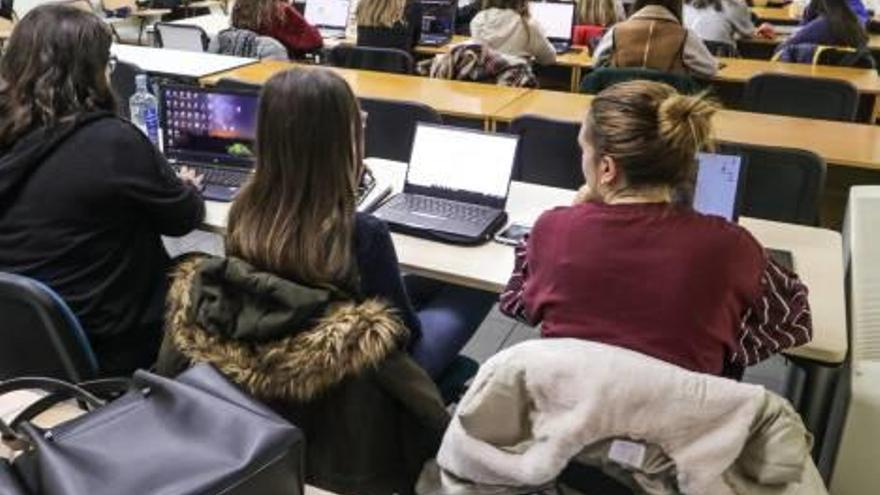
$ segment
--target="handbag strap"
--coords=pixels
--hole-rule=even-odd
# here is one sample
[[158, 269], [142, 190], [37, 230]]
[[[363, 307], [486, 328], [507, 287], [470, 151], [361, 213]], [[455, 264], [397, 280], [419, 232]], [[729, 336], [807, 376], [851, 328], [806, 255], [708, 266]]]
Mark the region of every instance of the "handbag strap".
[[[37, 400], [17, 415], [10, 423], [11, 429], [17, 431], [23, 422], [28, 422], [60, 403], [75, 398], [70, 390], [65, 389], [53, 392]], [[132, 381], [127, 378], [108, 378], [82, 382], [76, 385], [100, 398], [101, 402], [114, 399], [132, 388]]]

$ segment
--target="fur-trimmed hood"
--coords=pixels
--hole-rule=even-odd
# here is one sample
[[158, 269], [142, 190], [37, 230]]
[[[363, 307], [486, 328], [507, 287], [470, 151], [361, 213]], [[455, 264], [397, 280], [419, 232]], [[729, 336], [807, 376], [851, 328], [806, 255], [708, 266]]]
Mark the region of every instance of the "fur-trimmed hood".
[[393, 353], [403, 347], [408, 337], [408, 331], [388, 306], [376, 300], [368, 300], [360, 303], [335, 301], [330, 291], [303, 286], [256, 269], [241, 259], [200, 257], [183, 262], [176, 270], [168, 298], [167, 332], [166, 341], [191, 362], [208, 362], [259, 399], [308, 401], [347, 378], [375, 367]]

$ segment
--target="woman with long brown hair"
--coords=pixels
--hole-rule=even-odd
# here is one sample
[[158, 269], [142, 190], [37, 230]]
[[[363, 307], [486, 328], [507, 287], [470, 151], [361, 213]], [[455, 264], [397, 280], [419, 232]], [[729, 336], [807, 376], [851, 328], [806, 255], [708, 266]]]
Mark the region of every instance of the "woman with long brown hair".
[[422, 12], [421, 3], [417, 0], [360, 0], [356, 12], [357, 34], [357, 42], [359, 46], [365, 46], [387, 48], [394, 48], [410, 52], [418, 43], [420, 37], [422, 20]]
[[437, 301], [462, 301], [463, 308], [483, 304], [466, 319], [458, 312], [443, 320], [445, 306], [429, 306], [428, 315], [417, 316], [407, 296], [387, 226], [372, 216], [356, 213], [357, 188], [363, 171], [363, 122], [358, 103], [347, 82], [327, 68], [294, 69], [273, 76], [262, 89], [258, 116], [255, 173], [233, 202], [227, 223], [226, 258], [197, 260], [180, 267], [169, 298], [168, 327], [157, 369], [171, 375], [196, 361], [208, 361], [253, 394], [275, 406], [295, 424], [304, 429], [308, 441], [307, 480], [338, 493], [368, 494], [409, 493], [423, 462], [435, 453], [448, 417], [430, 375], [440, 374], [471, 334], [461, 331], [461, 320], [480, 322], [494, 299], [493, 295], [463, 290], [440, 291]]
[[315, 27], [310, 25], [300, 13], [289, 2], [282, 0], [236, 0], [231, 15], [230, 23], [233, 28], [248, 30], [263, 36], [268, 36], [277, 40], [286, 47], [291, 58], [301, 57], [305, 53], [320, 49], [323, 45], [323, 41], [319, 32]]
[[160, 343], [169, 261], [159, 235], [182, 235], [199, 226], [204, 209], [195, 178], [187, 172], [181, 181], [151, 143], [136, 127], [115, 115], [116, 100], [107, 81], [114, 64], [110, 52], [112, 37], [108, 27], [95, 15], [67, 5], [47, 4], [32, 9], [15, 27], [0, 65], [0, 271], [18, 273], [41, 281], [57, 291], [75, 313], [90, 339], [103, 374], [125, 374], [153, 363]]
[[494, 49], [506, 54], [526, 58], [534, 58], [538, 64], [549, 65], [555, 61], [556, 55], [555, 50], [540, 25], [529, 15], [528, 0], [481, 0], [482, 10], [474, 16], [470, 24], [470, 33], [473, 38], [484, 43]]
[[738, 376], [743, 369], [785, 349], [806, 343], [812, 336], [807, 290], [797, 277], [772, 261], [747, 230], [722, 218], [704, 215], [679, 202], [680, 191], [693, 184], [696, 174], [696, 153], [711, 144], [714, 105], [703, 97], [681, 95], [668, 85], [644, 81], [616, 84], [596, 96], [582, 125], [579, 142], [583, 151], [582, 169], [586, 183], [577, 196], [574, 205], [545, 212], [537, 221], [528, 240], [517, 249], [517, 265], [501, 303], [502, 311], [541, 326], [542, 336], [583, 338], [634, 350], [694, 371]]

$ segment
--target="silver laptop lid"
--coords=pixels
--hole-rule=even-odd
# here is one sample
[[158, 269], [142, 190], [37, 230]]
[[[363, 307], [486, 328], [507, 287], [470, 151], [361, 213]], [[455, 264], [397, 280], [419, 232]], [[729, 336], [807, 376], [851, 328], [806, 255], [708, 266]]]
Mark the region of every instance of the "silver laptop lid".
[[348, 24], [349, 18], [350, 0], [308, 0], [306, 4], [304, 15], [305, 19], [312, 25], [318, 28], [345, 30]]
[[742, 186], [745, 168], [742, 156], [708, 153], [698, 153], [698, 170], [692, 208], [704, 214], [720, 216], [730, 221], [736, 221], [738, 217], [743, 187]]
[[529, 12], [531, 16], [543, 29], [549, 40], [559, 42], [571, 42], [573, 33], [575, 18], [575, 4], [572, 2], [559, 2], [553, 1], [539, 2], [533, 1], [529, 3]]
[[255, 160], [255, 147], [258, 100], [259, 94], [253, 91], [228, 90], [177, 85], [168, 85], [160, 87], [160, 98], [163, 151], [170, 160], [174, 161], [247, 167], [252, 167]]
[[414, 137], [411, 156], [404, 188], [404, 192], [448, 199], [503, 209], [506, 202], [519, 139], [519, 136], [423, 123], [418, 123]]

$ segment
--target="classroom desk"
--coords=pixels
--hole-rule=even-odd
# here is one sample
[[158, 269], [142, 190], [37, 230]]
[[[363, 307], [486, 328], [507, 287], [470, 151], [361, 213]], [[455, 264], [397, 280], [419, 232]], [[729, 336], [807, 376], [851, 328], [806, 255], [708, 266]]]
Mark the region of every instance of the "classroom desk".
[[[841, 235], [831, 230], [746, 218], [742, 218], [739, 222], [767, 247], [786, 249], [793, 253], [795, 268], [810, 289], [810, 301], [813, 315], [814, 335], [813, 341], [804, 346], [791, 350], [790, 354], [829, 364], [837, 364], [843, 361], [847, 352], [845, 301]], [[454, 246], [395, 233], [392, 236], [402, 270], [460, 285], [501, 293], [512, 271], [514, 258], [512, 247], [492, 242], [476, 247]], [[507, 207], [511, 222], [531, 224], [544, 211], [555, 206], [570, 204], [575, 191], [517, 182], [512, 182]], [[401, 190], [405, 169], [405, 164], [383, 160], [369, 159], [368, 163], [379, 180], [390, 181], [397, 191]], [[204, 228], [221, 234], [224, 230], [230, 204], [209, 201], [207, 205]]]
[[[880, 127], [869, 125], [763, 114], [724, 110], [720, 110], [714, 121], [716, 136], [719, 140], [759, 145], [787, 147], [810, 150], [821, 156], [830, 164], [867, 169], [880, 170]], [[497, 122], [508, 122], [520, 115], [533, 114], [564, 121], [581, 122], [593, 96], [550, 91], [536, 90], [516, 100], [493, 116]]]
[[761, 73], [772, 73], [812, 77], [817, 77], [846, 80], [853, 84], [861, 94], [875, 96], [880, 94], [880, 76], [875, 69], [869, 69], [803, 64], [778, 62], [763, 60], [732, 58], [718, 58], [725, 66], [714, 76], [713, 81], [738, 83], [744, 84], [752, 77]]
[[794, 24], [799, 23], [802, 16], [793, 3], [787, 6], [769, 7], [752, 7], [751, 12], [762, 22], [786, 24]]
[[212, 38], [216, 36], [221, 31], [230, 27], [230, 17], [222, 12], [180, 19], [171, 22], [171, 24], [186, 25], [197, 26], [204, 30], [207, 35]]
[[[530, 89], [503, 87], [469, 82], [434, 79], [369, 71], [337, 68], [330, 68], [348, 82], [357, 96], [362, 97], [418, 102], [425, 104], [446, 115], [482, 120], [487, 130], [491, 122], [490, 117], [512, 102], [528, 93]], [[305, 65], [279, 61], [264, 61], [258, 64], [251, 65], [203, 79], [202, 83], [208, 85], [216, 84], [220, 78], [229, 78], [257, 84], [262, 84], [277, 72], [294, 67], [314, 67]]]
[[191, 79], [200, 79], [218, 73], [256, 64], [259, 60], [247, 58], [205, 53], [119, 44], [113, 44], [110, 51], [121, 61], [135, 64], [148, 73], [172, 77], [181, 77]]

